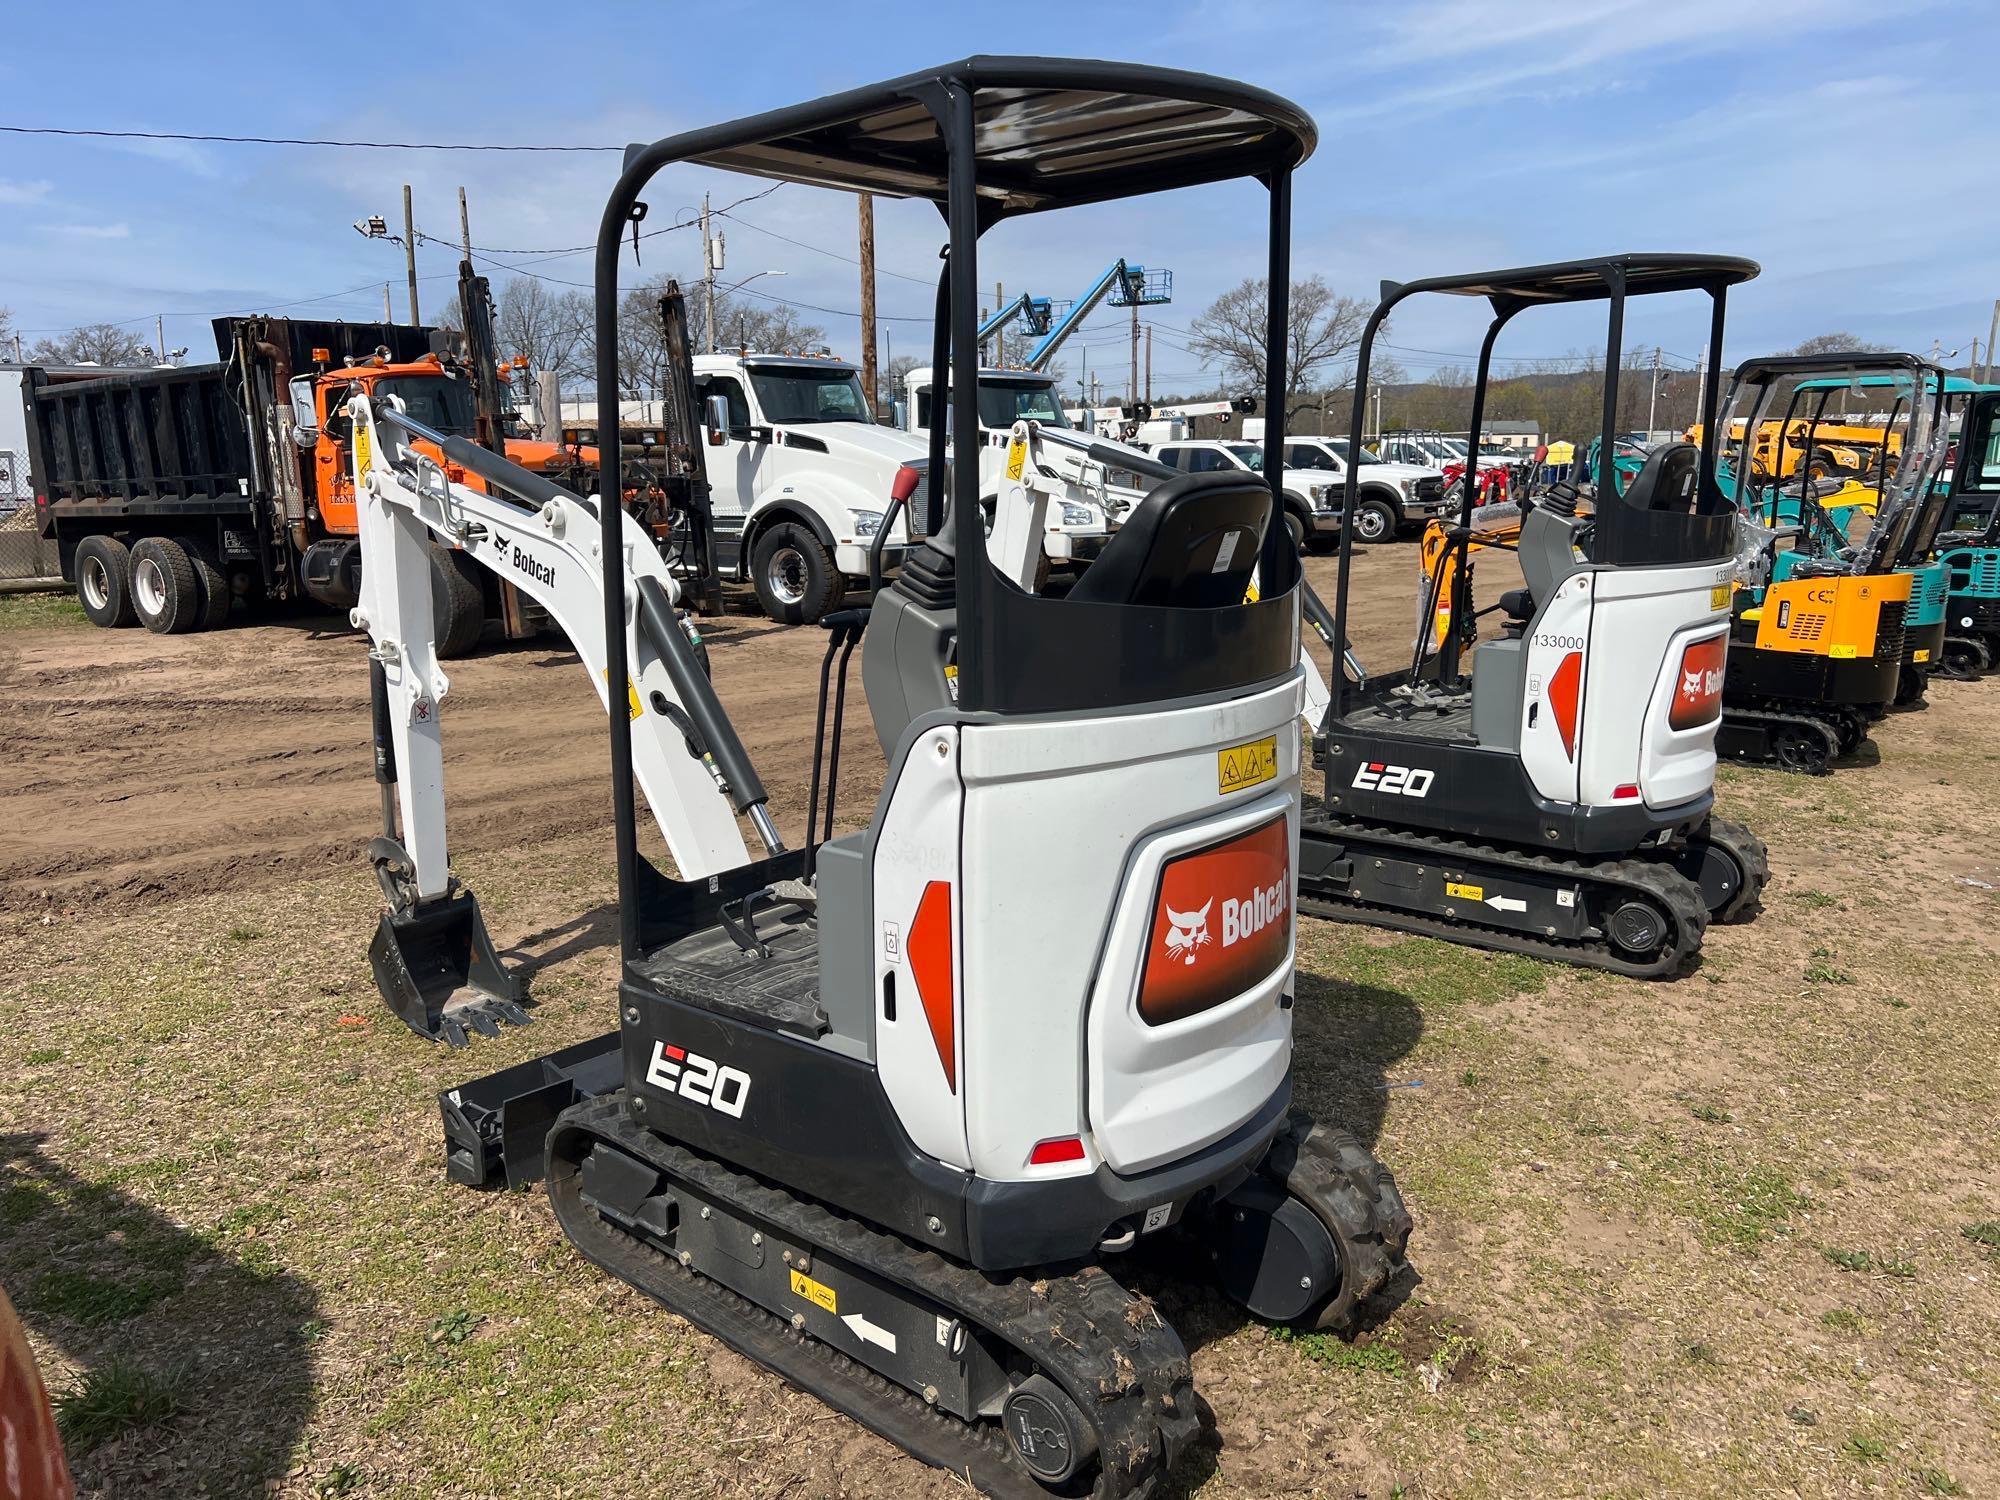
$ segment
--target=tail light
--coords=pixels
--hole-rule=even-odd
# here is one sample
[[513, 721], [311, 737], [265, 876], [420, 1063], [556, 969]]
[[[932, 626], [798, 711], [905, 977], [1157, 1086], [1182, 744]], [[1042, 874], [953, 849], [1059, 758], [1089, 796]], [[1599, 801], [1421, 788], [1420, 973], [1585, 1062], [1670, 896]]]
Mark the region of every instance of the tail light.
[[1715, 721], [1721, 715], [1721, 703], [1727, 652], [1727, 636], [1723, 633], [1691, 643], [1683, 651], [1673, 700], [1669, 713], [1669, 726], [1678, 731], [1697, 728]]
[[1293, 918], [1289, 828], [1282, 814], [1245, 833], [1168, 861], [1161, 873], [1150, 940], [1142, 970], [1138, 1006], [1142, 1018], [1154, 1026], [1182, 1019], [1237, 997], [1281, 967], [1290, 951]]
[[1078, 1136], [1042, 1140], [1032, 1148], [1029, 1159], [1029, 1165], [1053, 1165], [1083, 1160], [1085, 1156], [1083, 1145]]

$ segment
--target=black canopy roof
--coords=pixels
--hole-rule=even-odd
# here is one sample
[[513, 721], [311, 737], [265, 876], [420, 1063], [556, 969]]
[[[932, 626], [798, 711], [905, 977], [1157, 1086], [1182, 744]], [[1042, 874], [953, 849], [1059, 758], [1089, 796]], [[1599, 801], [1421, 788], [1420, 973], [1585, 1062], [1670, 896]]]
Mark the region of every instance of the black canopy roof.
[[689, 160], [749, 174], [879, 195], [947, 200], [948, 178], [945, 143], [923, 100], [947, 83], [974, 91], [976, 172], [985, 219], [1223, 180], [1298, 165], [1317, 143], [1314, 125], [1297, 105], [1259, 88], [1181, 70], [1112, 62], [1026, 57], [974, 57], [882, 83], [628, 150], [627, 162]]
[[1687, 290], [1714, 290], [1746, 281], [1760, 274], [1759, 264], [1745, 258], [1715, 255], [1659, 253], [1631, 253], [1385, 285], [1382, 299], [1401, 298], [1421, 292], [1487, 297], [1497, 309], [1533, 304], [1601, 300], [1610, 297], [1613, 277], [1621, 272], [1626, 295], [1637, 296]]

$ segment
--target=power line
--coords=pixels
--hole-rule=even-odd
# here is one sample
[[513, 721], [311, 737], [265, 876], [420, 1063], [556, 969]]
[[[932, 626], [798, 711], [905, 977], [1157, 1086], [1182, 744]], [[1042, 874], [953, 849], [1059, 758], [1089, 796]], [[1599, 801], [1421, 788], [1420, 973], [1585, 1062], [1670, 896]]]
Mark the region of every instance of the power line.
[[0, 125], [0, 132], [24, 135], [234, 144], [344, 148], [348, 149], [536, 153], [595, 153], [623, 151], [623, 146], [576, 144], [534, 144], [413, 142], [271, 137], [9, 125]]
[[[732, 204], [725, 208], [713, 211], [716, 216], [727, 217], [741, 226], [784, 242], [858, 267], [859, 260], [821, 246], [798, 240], [736, 216], [730, 210], [739, 205]], [[878, 264], [878, 273], [934, 288], [935, 280], [904, 273], [882, 267]]]
[[[597, 248], [594, 241], [583, 245], [548, 249], [503, 249], [479, 246], [471, 247], [477, 252], [494, 256], [522, 256], [552, 259], [592, 251]], [[778, 182], [743, 197], [715, 212], [721, 213], [768, 196], [789, 184]], [[640, 234], [640, 240], [650, 239], [673, 231], [698, 226], [699, 218], [683, 219]], [[419, 240], [457, 250], [464, 248], [459, 241], [441, 239], [419, 232]]]

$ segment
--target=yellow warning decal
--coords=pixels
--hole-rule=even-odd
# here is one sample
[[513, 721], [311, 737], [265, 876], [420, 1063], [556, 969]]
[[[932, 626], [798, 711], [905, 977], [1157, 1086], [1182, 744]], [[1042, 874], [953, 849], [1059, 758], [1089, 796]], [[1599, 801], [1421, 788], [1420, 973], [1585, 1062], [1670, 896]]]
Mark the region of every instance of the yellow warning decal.
[[[628, 677], [627, 683], [628, 695], [628, 718], [635, 721], [642, 716], [643, 710], [640, 698], [635, 686]], [[603, 670], [601, 674], [608, 687], [609, 679], [608, 668]]]
[[354, 432], [357, 466], [360, 477], [365, 480], [372, 466], [372, 440], [370, 427], [366, 424], [355, 424]]
[[1917, 663], [1923, 663], [1929, 661], [1931, 657], [1931, 652], [1929, 648], [1917, 648], [1913, 653], [1913, 661]]
[[1483, 886], [1457, 883], [1447, 881], [1445, 885], [1445, 893], [1450, 897], [1475, 901], [1483, 901], [1485, 897]]
[[1008, 480], [1020, 481], [1024, 469], [1026, 446], [1024, 441], [1016, 439], [1009, 443], [1006, 473]]
[[1710, 587], [1710, 609], [1720, 610], [1729, 608], [1733, 591], [1732, 584], [1721, 584]]
[[1835, 659], [1855, 659], [1858, 654], [1857, 647], [1852, 644], [1835, 644], [1829, 647], [1829, 657]]
[[837, 1297], [834, 1289], [797, 1270], [790, 1271], [790, 1289], [796, 1295], [829, 1313], [837, 1314]]
[[1275, 734], [1255, 741], [1220, 750], [1217, 755], [1219, 795], [1225, 795], [1274, 780], [1277, 774], [1277, 741]]

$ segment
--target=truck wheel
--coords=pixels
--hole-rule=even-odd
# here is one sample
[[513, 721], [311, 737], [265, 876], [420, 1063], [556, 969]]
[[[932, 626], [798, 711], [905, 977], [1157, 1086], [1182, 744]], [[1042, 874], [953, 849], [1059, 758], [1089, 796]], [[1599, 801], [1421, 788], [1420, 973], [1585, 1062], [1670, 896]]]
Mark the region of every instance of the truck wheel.
[[1288, 503], [1283, 512], [1284, 523], [1295, 549], [1304, 554], [1309, 534], [1308, 524], [1297, 511]]
[[142, 625], [155, 634], [183, 633], [198, 628], [201, 616], [201, 604], [196, 572], [185, 548], [178, 541], [168, 538], [150, 537], [140, 540], [132, 550], [132, 601]]
[[131, 596], [131, 553], [124, 543], [109, 537], [94, 535], [85, 538], [78, 546], [75, 558], [75, 579], [80, 603], [88, 619], [101, 628], [129, 627], [136, 619]]
[[840, 598], [841, 580], [833, 556], [809, 528], [795, 523], [780, 523], [760, 535], [753, 552], [753, 584], [761, 606], [768, 617], [790, 624], [814, 623], [831, 610]]
[[1395, 507], [1380, 498], [1365, 498], [1360, 500], [1353, 521], [1355, 539], [1365, 544], [1373, 544], [1389, 540], [1396, 531], [1399, 519]]
[[477, 646], [485, 626], [484, 597], [473, 564], [463, 553], [434, 545], [429, 548], [432, 578], [434, 643], [439, 659], [452, 659], [467, 656]]
[[196, 577], [199, 606], [199, 618], [195, 629], [221, 629], [227, 622], [231, 600], [229, 580], [225, 571], [198, 548], [186, 548]]
[[1034, 592], [1039, 595], [1046, 593], [1052, 570], [1052, 563], [1045, 549], [1038, 558], [1033, 582]]

